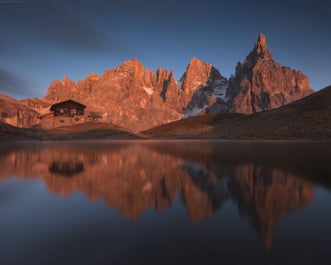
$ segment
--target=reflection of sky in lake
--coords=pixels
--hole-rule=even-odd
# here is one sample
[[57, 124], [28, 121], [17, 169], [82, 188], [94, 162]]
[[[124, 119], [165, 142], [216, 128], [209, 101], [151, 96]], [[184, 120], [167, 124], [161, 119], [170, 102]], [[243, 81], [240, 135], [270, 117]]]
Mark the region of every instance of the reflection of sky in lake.
[[274, 264], [284, 263], [302, 264], [325, 260], [330, 242], [330, 231], [327, 227], [331, 220], [330, 205], [330, 170], [327, 166], [330, 156], [328, 145], [265, 143], [266, 144], [194, 142], [184, 143], [172, 142], [165, 144], [145, 142], [130, 144], [93, 144], [57, 145], [37, 144], [26, 148], [4, 145], [0, 152], [0, 205], [1, 209], [0, 230], [0, 262], [6, 264], [22, 264], [27, 260], [32, 264], [107, 264], [111, 262], [118, 264], [166, 264], [199, 264], [216, 259], [234, 263], [248, 262]]

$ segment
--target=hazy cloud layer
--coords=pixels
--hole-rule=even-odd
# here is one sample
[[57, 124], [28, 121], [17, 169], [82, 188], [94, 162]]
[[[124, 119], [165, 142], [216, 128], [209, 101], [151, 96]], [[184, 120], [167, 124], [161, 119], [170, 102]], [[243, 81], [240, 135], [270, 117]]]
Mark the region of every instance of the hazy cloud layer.
[[18, 75], [17, 74], [5, 69], [1, 68], [0, 69], [0, 93], [10, 95], [21, 98], [31, 96], [32, 92], [31, 84], [30, 81], [24, 79]]
[[71, 5], [72, 1], [66, 1], [60, 0], [56, 1], [44, 0], [32, 0], [22, 4], [0, 5], [0, 31], [4, 37], [1, 42], [0, 47], [5, 51], [13, 46], [13, 40], [15, 40], [17, 45], [23, 45], [26, 39], [33, 39], [39, 43], [44, 43], [48, 45], [64, 47], [77, 50], [94, 51], [98, 52], [103, 51], [117, 52], [125, 49], [124, 45], [121, 45], [116, 39], [112, 37], [110, 32], [102, 32], [93, 22], [88, 20], [80, 10], [80, 6]]

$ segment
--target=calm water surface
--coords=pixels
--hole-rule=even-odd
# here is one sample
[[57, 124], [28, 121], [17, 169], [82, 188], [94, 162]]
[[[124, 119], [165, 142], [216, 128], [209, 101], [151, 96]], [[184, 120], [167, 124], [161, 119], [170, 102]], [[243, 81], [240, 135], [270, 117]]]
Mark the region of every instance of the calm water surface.
[[117, 142], [36, 143], [0, 143], [0, 264], [8, 265], [21, 264], [48, 265], [85, 264], [265, 264], [330, 264], [331, 228], [331, 143], [252, 142], [172, 141], [168, 142], [146, 141], [123, 141]]

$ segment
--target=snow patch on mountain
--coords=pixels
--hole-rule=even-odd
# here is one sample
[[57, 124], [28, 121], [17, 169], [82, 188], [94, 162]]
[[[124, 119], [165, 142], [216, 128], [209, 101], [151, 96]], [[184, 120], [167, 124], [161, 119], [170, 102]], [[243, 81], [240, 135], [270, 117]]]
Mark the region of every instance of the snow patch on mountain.
[[153, 88], [149, 87], [142, 87], [149, 96], [150, 94], [150, 96], [154, 93]]
[[182, 89], [183, 81], [184, 80], [178, 80], [177, 82], [176, 80], [176, 84], [178, 88], [178, 89]]
[[226, 94], [227, 84], [227, 79], [223, 77], [220, 77], [215, 80], [213, 78], [209, 78], [208, 82], [200, 87], [199, 89], [195, 91], [193, 95], [191, 100], [186, 109], [183, 110], [184, 118], [187, 118], [192, 116], [196, 116], [204, 112], [208, 112], [211, 104], [211, 98], [213, 98], [215, 102], [214, 104], [217, 104], [217, 102], [227, 102]]
[[214, 96], [223, 100], [224, 101], [226, 101], [226, 94], [227, 84], [227, 80], [225, 79], [215, 80]]

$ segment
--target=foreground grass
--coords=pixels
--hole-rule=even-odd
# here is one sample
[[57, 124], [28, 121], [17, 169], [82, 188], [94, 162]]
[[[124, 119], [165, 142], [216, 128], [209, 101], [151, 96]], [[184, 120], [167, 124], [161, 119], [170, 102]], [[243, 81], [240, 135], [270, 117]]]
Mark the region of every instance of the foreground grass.
[[85, 124], [81, 126], [76, 126], [59, 128], [52, 130], [30, 129], [13, 127], [13, 126], [0, 122], [0, 140], [4, 141], [11, 140], [76, 140], [99, 139], [141, 139], [142, 137], [127, 131], [123, 131], [118, 128], [100, 124], [95, 126], [98, 128], [93, 129], [93, 125], [89, 124]]

